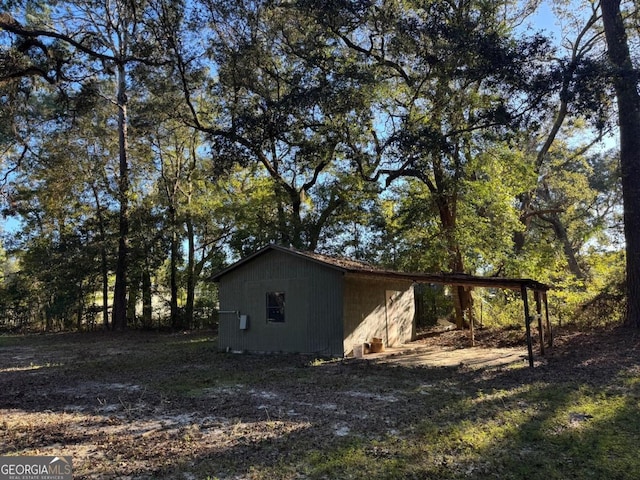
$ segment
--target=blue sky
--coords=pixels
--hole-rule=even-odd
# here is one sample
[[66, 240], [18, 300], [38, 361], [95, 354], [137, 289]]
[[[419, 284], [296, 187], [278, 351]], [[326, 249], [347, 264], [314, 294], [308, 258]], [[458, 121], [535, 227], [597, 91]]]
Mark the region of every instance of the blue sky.
[[555, 40], [559, 42], [560, 36], [560, 30], [556, 18], [547, 2], [543, 2], [531, 18], [531, 23], [535, 29], [544, 31], [544, 33], [553, 35]]

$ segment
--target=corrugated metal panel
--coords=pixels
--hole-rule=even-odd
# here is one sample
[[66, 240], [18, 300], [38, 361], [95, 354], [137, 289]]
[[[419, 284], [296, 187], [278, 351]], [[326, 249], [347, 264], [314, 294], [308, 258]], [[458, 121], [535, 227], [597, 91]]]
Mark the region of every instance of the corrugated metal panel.
[[316, 266], [314, 275], [310, 276], [308, 297], [310, 330], [308, 337], [308, 351], [321, 354], [341, 356], [344, 354], [343, 345], [343, 299], [344, 277], [340, 272]]
[[[284, 252], [273, 250], [253, 259], [223, 276], [220, 280], [220, 310], [237, 310], [249, 316], [249, 329], [240, 331], [237, 318], [231, 314], [220, 317], [219, 348], [243, 351], [312, 353], [332, 355], [342, 355], [342, 273], [299, 257], [291, 256]], [[276, 292], [285, 292], [285, 322], [281, 324], [266, 321], [266, 292]]]

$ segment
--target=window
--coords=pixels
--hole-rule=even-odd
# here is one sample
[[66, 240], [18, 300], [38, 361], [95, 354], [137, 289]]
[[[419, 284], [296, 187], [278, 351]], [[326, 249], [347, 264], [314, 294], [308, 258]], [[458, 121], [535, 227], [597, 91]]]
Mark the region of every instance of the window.
[[285, 321], [285, 292], [267, 292], [266, 297], [266, 307], [267, 321], [270, 322], [281, 323]]

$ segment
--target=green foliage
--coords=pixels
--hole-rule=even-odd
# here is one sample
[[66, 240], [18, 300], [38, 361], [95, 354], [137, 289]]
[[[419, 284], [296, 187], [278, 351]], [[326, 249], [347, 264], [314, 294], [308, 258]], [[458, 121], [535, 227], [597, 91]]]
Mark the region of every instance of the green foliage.
[[515, 234], [524, 230], [519, 211], [514, 202], [519, 192], [525, 191], [536, 183], [534, 175], [521, 152], [498, 145], [487, 149], [482, 153], [477, 155], [470, 163], [469, 167], [471, 171], [470, 178], [462, 183], [460, 204], [458, 209], [459, 227], [458, 239], [465, 254], [466, 262], [470, 271], [491, 273], [500, 271], [513, 255], [513, 238]]
[[[552, 289], [548, 295], [550, 312], [553, 323], [559, 325], [571, 325], [586, 329], [597, 327], [605, 327], [620, 324], [624, 316], [624, 252], [616, 251], [597, 252], [593, 250], [587, 255], [589, 279], [579, 279], [567, 273], [559, 263], [557, 272], [565, 272], [565, 276], [544, 278], [544, 273], [552, 273], [550, 268], [541, 270], [537, 278], [552, 285]], [[478, 289], [475, 293], [475, 320], [482, 318], [482, 324], [491, 327], [514, 327], [523, 328], [522, 319], [522, 302], [519, 292], [506, 292]]]
[[489, 328], [508, 329], [524, 329], [524, 316], [522, 302], [519, 292], [496, 290], [477, 289], [473, 294], [474, 300], [474, 317], [477, 325]]
[[0, 289], [0, 329], [4, 331], [29, 331], [40, 326], [34, 322], [34, 314], [37, 314], [38, 308], [38, 293], [37, 286], [21, 275], [15, 273], [6, 277]]
[[588, 258], [590, 265], [591, 276], [587, 285], [587, 294], [571, 313], [570, 321], [585, 327], [599, 327], [619, 324], [624, 320], [626, 301], [624, 294], [625, 288], [625, 262], [624, 253], [620, 251], [598, 252], [592, 251]]
[[453, 310], [453, 300], [442, 285], [429, 285], [419, 284], [414, 287], [416, 298], [416, 323], [418, 327], [430, 327], [436, 325], [438, 320], [442, 319], [449, 320]]
[[[67, 326], [94, 306], [97, 298], [111, 299], [119, 240], [130, 248], [127, 258], [130, 316], [137, 317], [135, 299], [170, 305], [170, 320], [164, 307], [155, 309], [154, 322], [183, 327], [211, 322], [215, 293], [201, 280], [233, 259], [272, 242], [358, 258], [402, 270], [433, 272], [454, 270], [474, 274], [534, 278], [552, 285], [551, 308], [556, 321], [593, 325], [618, 321], [623, 277], [614, 241], [620, 233], [620, 187], [615, 152], [595, 152], [590, 144], [593, 124], [602, 131], [610, 104], [599, 59], [589, 56], [599, 40], [581, 14], [562, 10], [576, 36], [567, 59], [553, 60], [549, 41], [541, 36], [522, 37], [515, 25], [528, 10], [511, 2], [344, 2], [283, 4], [268, 2], [143, 2], [131, 11], [128, 4], [113, 4], [120, 28], [139, 33], [121, 45], [112, 26], [93, 21], [83, 8], [104, 13], [111, 3], [79, 2], [9, 2], [23, 28], [5, 24], [0, 129], [8, 201], [4, 212], [21, 218], [24, 228], [14, 236], [12, 248], [22, 270], [12, 279], [33, 297], [30, 320], [49, 319]], [[487, 323], [509, 324], [521, 316], [509, 293], [483, 294]], [[127, 182], [118, 181], [121, 167], [118, 106], [128, 106]], [[60, 34], [82, 32], [83, 49], [52, 35], [31, 35], [24, 27], [57, 25]], [[115, 98], [118, 66], [124, 66], [126, 98]]]

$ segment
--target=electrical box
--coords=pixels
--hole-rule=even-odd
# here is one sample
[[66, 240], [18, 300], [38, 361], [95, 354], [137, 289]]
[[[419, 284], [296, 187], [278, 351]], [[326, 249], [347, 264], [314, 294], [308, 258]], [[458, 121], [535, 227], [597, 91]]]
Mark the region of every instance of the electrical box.
[[249, 325], [248, 324], [248, 315], [240, 315], [239, 318], [239, 329], [242, 330], [247, 330]]

